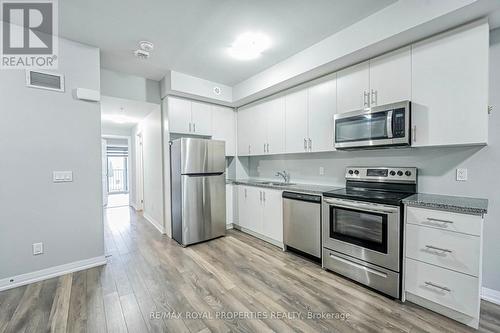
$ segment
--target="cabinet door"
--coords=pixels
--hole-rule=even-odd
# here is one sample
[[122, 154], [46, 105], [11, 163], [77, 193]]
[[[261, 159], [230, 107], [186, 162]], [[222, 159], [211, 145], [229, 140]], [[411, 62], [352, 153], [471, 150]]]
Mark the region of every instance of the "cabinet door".
[[226, 225], [231, 225], [233, 222], [233, 216], [234, 218], [233, 211], [233, 185], [229, 184], [226, 184]]
[[251, 201], [249, 198], [249, 193], [248, 189], [249, 187], [238, 185], [238, 226], [249, 229], [250, 223], [250, 210], [249, 205]]
[[212, 105], [198, 102], [192, 102], [192, 117], [193, 129], [192, 133], [198, 135], [208, 136], [212, 135]]
[[239, 109], [236, 114], [237, 118], [237, 134], [238, 156], [249, 156], [251, 149], [251, 144], [250, 140], [252, 133], [252, 120], [253, 108], [247, 108], [243, 109]]
[[225, 151], [226, 149], [226, 156], [235, 156], [236, 152], [236, 148], [235, 113], [232, 108], [217, 106], [213, 106], [212, 111], [212, 118], [213, 122], [212, 131], [212, 138], [218, 140], [222, 140], [226, 142]]
[[334, 150], [334, 145], [333, 141], [334, 137], [334, 122], [333, 118], [336, 111], [336, 78], [309, 88], [308, 124], [309, 124], [308, 130], [310, 142], [310, 151], [316, 152], [323, 151], [330, 151]]
[[186, 134], [190, 134], [191, 120], [191, 102], [188, 100], [171, 97], [168, 97], [168, 114], [169, 132], [174, 133]]
[[281, 97], [268, 102], [264, 104], [265, 106], [263, 111], [266, 117], [267, 135], [267, 145], [266, 154], [277, 154], [284, 153], [285, 149], [285, 132], [284, 128], [285, 124], [285, 102], [283, 97]]
[[252, 108], [250, 116], [250, 121], [249, 125], [250, 131], [250, 140], [251, 150], [250, 155], [254, 156], [257, 155], [264, 155], [266, 150], [265, 151], [265, 146], [267, 142], [267, 121], [266, 108], [264, 104], [258, 104]]
[[263, 235], [276, 241], [282, 243], [283, 241], [283, 223], [282, 214], [283, 210], [282, 205], [282, 192], [275, 190], [263, 190], [263, 207], [262, 230]]
[[360, 110], [369, 106], [369, 62], [367, 61], [339, 71], [337, 74], [337, 109], [339, 113], [342, 113], [351, 111]]
[[307, 89], [290, 94], [285, 97], [285, 148], [287, 153], [307, 152], [308, 126], [307, 112], [308, 102], [308, 94]]
[[412, 146], [431, 146], [477, 144], [486, 144], [488, 135], [488, 116], [487, 112], [488, 98], [488, 39], [488, 23], [460, 28], [413, 45], [412, 52], [412, 121], [414, 129]]
[[409, 46], [370, 60], [370, 106], [382, 105], [407, 100], [411, 100], [411, 48]]

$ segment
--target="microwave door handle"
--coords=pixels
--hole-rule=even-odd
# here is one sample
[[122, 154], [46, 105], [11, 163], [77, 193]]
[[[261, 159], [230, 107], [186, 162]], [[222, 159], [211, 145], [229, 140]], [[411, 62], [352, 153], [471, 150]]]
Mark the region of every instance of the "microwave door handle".
[[387, 124], [386, 123], [387, 128], [387, 137], [389, 138], [393, 138], [392, 123], [393, 123], [392, 121], [393, 115], [393, 111], [391, 110], [392, 111], [388, 111], [387, 116], [387, 120], [386, 118]]

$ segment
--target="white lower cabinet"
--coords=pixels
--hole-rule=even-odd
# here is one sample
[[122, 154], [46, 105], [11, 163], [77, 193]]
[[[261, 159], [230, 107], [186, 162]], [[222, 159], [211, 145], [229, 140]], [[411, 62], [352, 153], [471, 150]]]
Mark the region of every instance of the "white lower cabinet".
[[238, 225], [243, 231], [247, 231], [258, 237], [271, 242], [276, 245], [282, 246], [283, 237], [282, 204], [281, 191], [251, 186], [246, 186], [238, 185]]
[[440, 211], [424, 208], [406, 207], [404, 278], [404, 295], [406, 299], [475, 328], [478, 328], [479, 318], [481, 284], [482, 242], [483, 217], [479, 216]]
[[226, 184], [226, 225], [227, 227], [231, 227], [234, 222], [234, 214], [233, 193], [233, 185], [231, 184]]

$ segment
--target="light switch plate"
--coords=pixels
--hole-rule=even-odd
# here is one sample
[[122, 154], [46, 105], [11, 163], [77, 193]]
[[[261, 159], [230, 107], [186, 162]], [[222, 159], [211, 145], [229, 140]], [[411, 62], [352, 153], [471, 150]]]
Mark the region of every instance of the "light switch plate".
[[319, 175], [323, 176], [324, 174], [324, 167], [319, 167]]
[[467, 173], [467, 169], [465, 168], [459, 168], [457, 169], [456, 170], [456, 180], [459, 181], [467, 181], [468, 176]]
[[73, 180], [73, 175], [72, 171], [54, 171], [53, 174], [53, 182], [72, 182]]
[[43, 254], [43, 243], [39, 242], [41, 243], [34, 243], [32, 244], [33, 250], [33, 255], [36, 255]]

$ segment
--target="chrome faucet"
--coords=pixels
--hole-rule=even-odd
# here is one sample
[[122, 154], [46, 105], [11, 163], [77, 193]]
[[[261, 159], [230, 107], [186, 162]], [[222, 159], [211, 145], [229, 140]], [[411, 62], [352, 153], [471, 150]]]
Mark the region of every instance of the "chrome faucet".
[[287, 173], [285, 170], [281, 172], [277, 172], [275, 176], [279, 176], [283, 177], [285, 183], [289, 183], [290, 179], [290, 175], [291, 174]]

